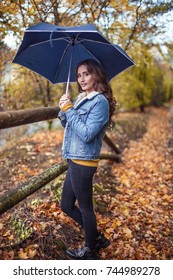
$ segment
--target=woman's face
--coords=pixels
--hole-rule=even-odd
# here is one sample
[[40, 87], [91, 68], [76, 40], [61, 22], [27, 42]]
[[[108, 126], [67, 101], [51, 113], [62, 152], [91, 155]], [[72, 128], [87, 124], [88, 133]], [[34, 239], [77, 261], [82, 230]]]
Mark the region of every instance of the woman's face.
[[79, 66], [77, 73], [77, 81], [81, 87], [83, 91], [86, 91], [87, 93], [87, 94], [93, 91], [94, 91], [94, 83], [95, 83], [93, 75], [92, 75], [88, 72], [87, 67], [86, 65], [83, 65]]

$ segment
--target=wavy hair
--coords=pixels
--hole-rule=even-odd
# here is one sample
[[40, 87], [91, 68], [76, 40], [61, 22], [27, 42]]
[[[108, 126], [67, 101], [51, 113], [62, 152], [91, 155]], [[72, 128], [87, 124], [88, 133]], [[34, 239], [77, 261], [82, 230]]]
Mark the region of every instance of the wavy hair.
[[[113, 96], [112, 89], [110, 85], [106, 74], [104, 70], [101, 65], [94, 60], [92, 59], [86, 59], [78, 64], [76, 71], [76, 78], [77, 76], [78, 68], [83, 65], [84, 65], [87, 67], [88, 73], [92, 75], [93, 76], [95, 81], [94, 88], [95, 91], [100, 92], [106, 97], [109, 103], [110, 108], [109, 113], [109, 128], [113, 128], [115, 124], [115, 123], [113, 120], [113, 116], [115, 112], [117, 106], [117, 102], [115, 98]], [[79, 83], [77, 81], [78, 87], [78, 91], [81, 92], [83, 91]]]

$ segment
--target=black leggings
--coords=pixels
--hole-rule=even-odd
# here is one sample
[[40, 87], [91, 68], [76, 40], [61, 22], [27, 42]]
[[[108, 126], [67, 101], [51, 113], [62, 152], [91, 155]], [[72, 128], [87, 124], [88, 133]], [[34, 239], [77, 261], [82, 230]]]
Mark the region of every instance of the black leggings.
[[[61, 206], [62, 211], [72, 218], [84, 229], [85, 235], [85, 245], [91, 249], [93, 249], [95, 245], [96, 236], [98, 235], [96, 220], [95, 214], [93, 210], [92, 193], [92, 182], [94, 174], [98, 167], [92, 167], [80, 165], [75, 163], [71, 160], [68, 159], [69, 165], [65, 180], [62, 193]], [[75, 204], [77, 199], [78, 205]]]

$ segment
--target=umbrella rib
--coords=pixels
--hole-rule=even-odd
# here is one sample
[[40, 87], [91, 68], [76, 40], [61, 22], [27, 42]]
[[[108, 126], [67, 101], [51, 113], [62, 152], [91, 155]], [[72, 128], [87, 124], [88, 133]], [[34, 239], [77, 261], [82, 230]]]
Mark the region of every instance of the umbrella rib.
[[[79, 43], [86, 41], [90, 42], [97, 43], [105, 45], [114, 46], [113, 44], [109, 43], [102, 42], [94, 40], [88, 39], [82, 39], [76, 42]], [[79, 39], [80, 39], [80, 38], [79, 37]]]
[[89, 39], [82, 39], [79, 41], [76, 42], [79, 43], [86, 41], [96, 43], [110, 46], [114, 47], [117, 51], [127, 58], [133, 63], [134, 63], [132, 59], [127, 55], [121, 51], [121, 50], [116, 47], [117, 46], [111, 43], [105, 43], [97, 41], [96, 41]]
[[69, 41], [67, 42], [71, 42], [71, 46], [72, 44], [76, 44], [78, 39], [79, 34], [80, 36], [80, 31], [76, 36], [71, 37], [67, 34], [69, 33], [65, 33], [66, 35], [69, 39]]
[[56, 80], [60, 70], [60, 66], [63, 59], [67, 50], [70, 47], [68, 46], [72, 46], [72, 50], [70, 59], [70, 63], [69, 68], [67, 80], [66, 93], [67, 96], [69, 84], [70, 78], [70, 74], [72, 61], [73, 51], [73, 44], [75, 44], [80, 33], [79, 32], [75, 38], [71, 38], [66, 32], [66, 34], [70, 41], [68, 41], [69, 43], [65, 49], [63, 53], [60, 61], [59, 66], [56, 72], [55, 78], [55, 82]]
[[100, 65], [100, 62], [98, 58], [85, 46], [81, 43], [81, 46], [88, 51], [88, 53], [92, 55], [97, 61]]
[[57, 76], [58, 76], [61, 64], [62, 61], [64, 57], [67, 50], [71, 44], [71, 41], [66, 47], [61, 57], [61, 59], [59, 63], [59, 66], [56, 72], [55, 79], [56, 82]]
[[[34, 44], [31, 44], [30, 47], [38, 45], [45, 43], [50, 42], [50, 40], [51, 39], [44, 41]], [[71, 42], [67, 39], [65, 38], [56, 38], [58, 39], [52, 39], [51, 41], [55, 41], [56, 40], [56, 41], [61, 40], [63, 40], [69, 43]]]

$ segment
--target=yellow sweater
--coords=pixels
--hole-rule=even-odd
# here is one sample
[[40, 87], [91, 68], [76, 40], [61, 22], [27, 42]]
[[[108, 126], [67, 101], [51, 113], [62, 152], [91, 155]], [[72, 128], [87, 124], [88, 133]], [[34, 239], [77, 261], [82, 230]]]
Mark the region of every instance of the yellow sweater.
[[71, 160], [77, 164], [79, 164], [85, 166], [97, 167], [99, 162], [99, 160], [83, 160], [73, 159]]

